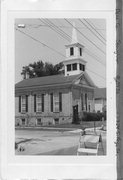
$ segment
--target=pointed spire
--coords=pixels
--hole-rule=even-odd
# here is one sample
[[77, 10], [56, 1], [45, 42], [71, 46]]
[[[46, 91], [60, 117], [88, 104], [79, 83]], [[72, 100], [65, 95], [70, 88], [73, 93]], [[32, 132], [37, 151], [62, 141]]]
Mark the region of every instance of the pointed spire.
[[72, 39], [71, 44], [77, 43], [78, 42], [76, 29], [75, 24], [73, 21], [73, 26], [72, 35]]

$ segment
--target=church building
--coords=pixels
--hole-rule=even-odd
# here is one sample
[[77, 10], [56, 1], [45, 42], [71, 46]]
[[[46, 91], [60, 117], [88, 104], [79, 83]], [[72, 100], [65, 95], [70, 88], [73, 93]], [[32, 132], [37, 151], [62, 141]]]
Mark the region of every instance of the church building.
[[70, 44], [66, 45], [66, 58], [63, 62], [64, 66], [64, 74], [41, 77], [35, 78], [25, 79], [19, 82], [15, 86], [15, 125], [26, 126], [40, 126], [70, 123], [77, 123], [78, 119], [82, 119], [83, 113], [84, 111], [89, 112], [94, 112], [94, 92], [95, 86], [93, 82], [89, 76], [86, 71], [86, 62], [83, 58], [83, 50], [84, 46], [78, 42], [75, 28], [73, 26], [72, 39]]

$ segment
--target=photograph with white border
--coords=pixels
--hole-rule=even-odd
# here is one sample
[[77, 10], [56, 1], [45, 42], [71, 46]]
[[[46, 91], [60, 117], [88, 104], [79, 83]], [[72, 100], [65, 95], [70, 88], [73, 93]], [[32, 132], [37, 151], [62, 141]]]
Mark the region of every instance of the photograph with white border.
[[[116, 124], [115, 114], [115, 85], [114, 81], [115, 73], [114, 53], [115, 49], [115, 35], [113, 14], [109, 12], [54, 12], [11, 12], [4, 18], [7, 18], [7, 24], [3, 23], [6, 30], [3, 34], [8, 36], [2, 38], [2, 43], [5, 39], [4, 50], [2, 53], [2, 67], [5, 67], [2, 77], [3, 88], [2, 93], [6, 88], [6, 92], [3, 100], [6, 108], [2, 109], [2, 117], [4, 117], [2, 135], [2, 165], [6, 167], [1, 170], [5, 178], [7, 173], [13, 177], [18, 177], [23, 178], [26, 171], [27, 177], [40, 177], [40, 168], [42, 178], [54, 178], [68, 179], [72, 178], [77, 179], [90, 177], [99, 178], [99, 172], [105, 171], [107, 174], [103, 173], [103, 178], [107, 178], [116, 177], [116, 171], [112, 171], [116, 168], [115, 135], [116, 131], [115, 122]], [[85, 119], [89, 117], [95, 118], [99, 118], [101, 113], [101, 105], [95, 104], [94, 93], [90, 94], [95, 87], [106, 88], [106, 93], [105, 97], [106, 103], [106, 121], [102, 117], [99, 122], [95, 120], [91, 122], [82, 120], [83, 114], [85, 114]], [[81, 99], [77, 89], [84, 87], [86, 91], [82, 90]], [[96, 31], [101, 33], [106, 41], [106, 45]], [[91, 146], [94, 141], [98, 142], [96, 148]], [[41, 77], [39, 72], [46, 73], [46, 76]], [[47, 74], [50, 70], [47, 68], [51, 68], [52, 75]], [[101, 53], [103, 57], [105, 51], [105, 58], [98, 57]], [[42, 65], [43, 69], [39, 68], [38, 63]], [[88, 147], [80, 147], [81, 143]], [[80, 152], [87, 150], [84, 155]], [[63, 77], [59, 79], [55, 78], [56, 76]], [[37, 70], [32, 68], [37, 65]], [[59, 67], [63, 62], [63, 67]], [[60, 74], [54, 74], [55, 71]], [[87, 171], [91, 172], [89, 176]], [[97, 112], [94, 111], [96, 106]], [[39, 73], [39, 77], [35, 76]], [[84, 113], [81, 111], [83, 107]], [[87, 135], [89, 139], [85, 139]], [[96, 27], [91, 29], [91, 26]], [[84, 122], [84, 126], [81, 124]]]

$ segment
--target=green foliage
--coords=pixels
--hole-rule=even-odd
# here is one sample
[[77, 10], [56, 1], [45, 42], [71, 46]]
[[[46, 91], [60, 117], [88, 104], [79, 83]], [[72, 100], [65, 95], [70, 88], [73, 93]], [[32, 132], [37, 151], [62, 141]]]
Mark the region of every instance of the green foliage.
[[43, 61], [40, 61], [32, 63], [27, 66], [23, 66], [23, 68], [21, 74], [22, 75], [23, 75], [25, 80], [27, 74], [30, 77], [28, 78], [40, 77], [44, 76], [55, 75], [60, 74], [60, 69], [63, 67], [63, 63], [62, 62], [58, 64], [54, 65], [52, 63], [46, 62], [44, 63]]
[[103, 116], [106, 121], [106, 116], [105, 118], [106, 114], [98, 112], [99, 113], [85, 112], [84, 111], [82, 121], [101, 121]]

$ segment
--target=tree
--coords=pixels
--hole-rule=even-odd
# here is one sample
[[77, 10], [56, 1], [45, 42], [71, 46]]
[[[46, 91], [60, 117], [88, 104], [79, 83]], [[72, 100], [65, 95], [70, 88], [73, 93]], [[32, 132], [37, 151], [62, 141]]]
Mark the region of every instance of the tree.
[[62, 62], [55, 65], [51, 64], [53, 63], [46, 62], [44, 63], [43, 61], [40, 61], [32, 63], [27, 66], [23, 66], [23, 68], [21, 74], [22, 75], [24, 76], [24, 79], [26, 79], [28, 75], [28, 78], [41, 77], [43, 76], [56, 75], [61, 73], [61, 69], [63, 68], [63, 64]]

